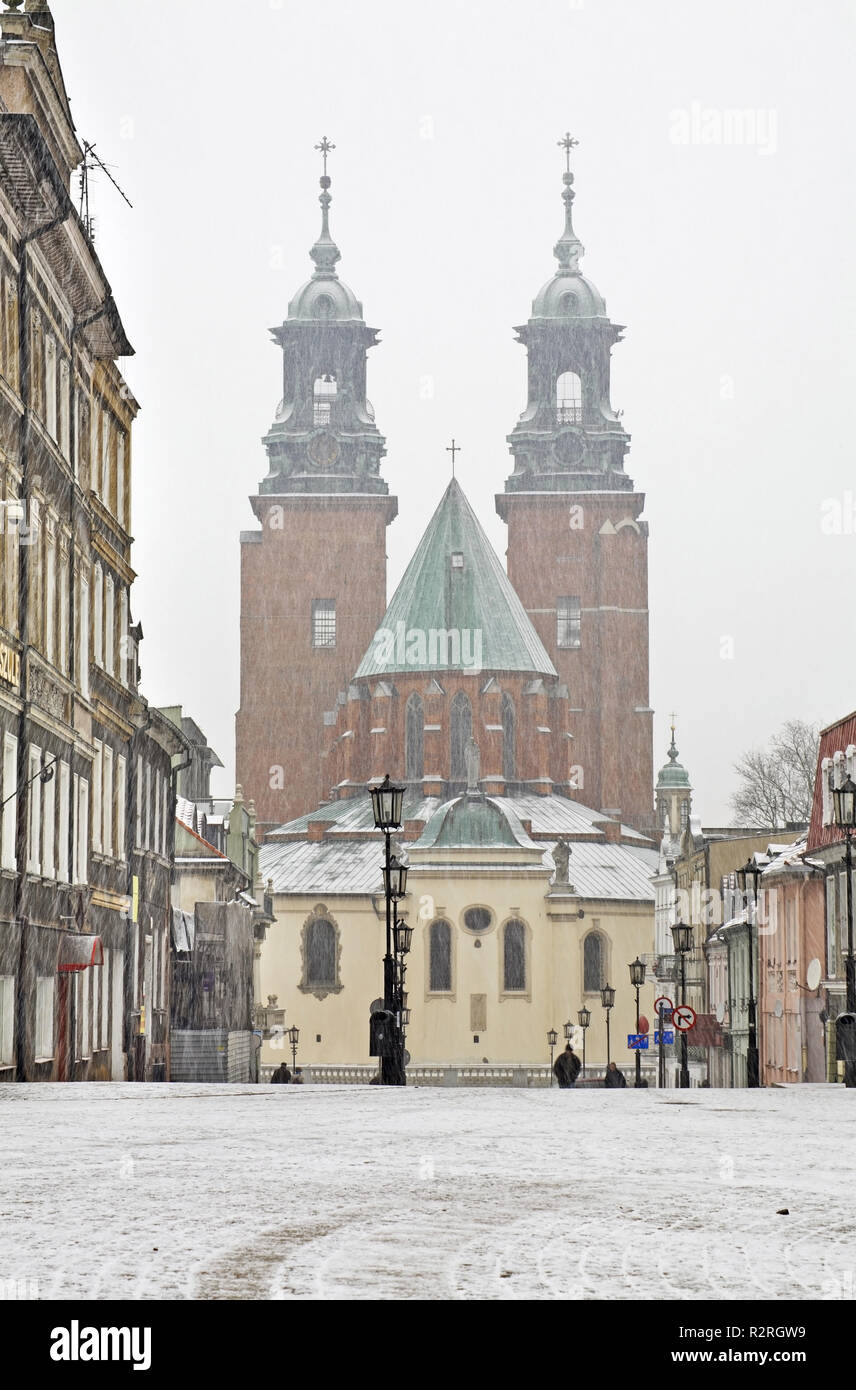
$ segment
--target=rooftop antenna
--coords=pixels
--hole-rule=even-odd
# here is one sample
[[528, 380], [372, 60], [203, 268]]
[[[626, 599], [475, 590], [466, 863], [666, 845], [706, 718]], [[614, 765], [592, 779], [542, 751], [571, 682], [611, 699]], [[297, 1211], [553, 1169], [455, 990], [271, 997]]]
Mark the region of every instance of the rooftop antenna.
[[80, 206], [79, 211], [86, 233], [90, 240], [94, 240], [94, 220], [90, 214], [89, 197], [89, 176], [91, 168], [97, 165], [107, 176], [128, 206], [132, 208], [132, 204], [111, 173], [109, 169], [95, 152], [95, 145], [84, 140], [83, 144], [84, 156], [79, 174], [80, 186]]

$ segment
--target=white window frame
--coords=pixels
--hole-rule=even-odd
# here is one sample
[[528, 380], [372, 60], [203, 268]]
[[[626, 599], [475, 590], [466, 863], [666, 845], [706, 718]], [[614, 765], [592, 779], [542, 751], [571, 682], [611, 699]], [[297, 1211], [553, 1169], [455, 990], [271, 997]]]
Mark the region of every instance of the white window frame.
[[99, 854], [102, 850], [102, 797], [103, 775], [103, 746], [101, 740], [93, 739], [95, 751], [92, 766], [92, 822], [91, 843], [92, 851]]
[[152, 849], [151, 830], [151, 819], [152, 775], [151, 763], [146, 762], [145, 821], [145, 831], [144, 848], [148, 849]]
[[68, 657], [69, 611], [69, 559], [67, 551], [61, 546], [60, 554], [59, 577], [59, 668], [63, 675], [68, 675], [69, 670]]
[[16, 996], [15, 991], [15, 975], [1, 975], [0, 980], [0, 1066], [7, 1066], [14, 1063], [15, 1009]]
[[98, 667], [103, 666], [103, 637], [104, 615], [104, 580], [103, 571], [100, 563], [96, 563], [94, 569], [93, 604], [93, 660]]
[[81, 574], [80, 583], [80, 603], [78, 628], [79, 634], [79, 668], [76, 673], [78, 685], [82, 696], [88, 700], [90, 693], [90, 626], [89, 587], [88, 579]]
[[39, 976], [36, 981], [36, 1005], [35, 1062], [52, 1060], [54, 1055], [55, 1039], [54, 1018], [55, 996], [55, 976]]
[[114, 797], [114, 760], [113, 749], [105, 744], [103, 750], [103, 784], [102, 807], [103, 812], [102, 833], [102, 848], [104, 854], [112, 857], [114, 852], [113, 819]]
[[89, 833], [89, 780], [80, 776], [78, 783], [77, 836], [77, 874], [76, 883], [88, 883]]
[[[42, 798], [42, 849], [41, 868], [42, 876], [47, 879], [54, 879], [56, 870], [55, 859], [56, 815], [56, 799], [57, 767], [54, 763], [54, 775], [45, 783]], [[51, 761], [54, 755], [47, 755]]]
[[70, 450], [70, 373], [68, 360], [62, 358], [60, 364], [60, 406], [59, 439], [60, 448], [64, 457], [69, 460]]
[[105, 506], [109, 506], [109, 457], [110, 435], [110, 414], [106, 409], [102, 409], [101, 416], [101, 457], [100, 461], [101, 477], [101, 499]]
[[30, 743], [28, 755], [28, 831], [27, 854], [27, 872], [38, 875], [41, 867], [40, 852], [41, 828], [41, 780], [38, 774], [41, 769], [41, 748]]
[[115, 676], [115, 587], [112, 575], [108, 572], [106, 576], [105, 591], [105, 621], [104, 644], [104, 668], [111, 676]]
[[138, 755], [137, 760], [135, 796], [135, 849], [143, 849], [142, 835], [143, 831], [143, 812], [144, 776], [142, 755]]
[[161, 798], [160, 794], [161, 774], [155, 770], [154, 779], [154, 828], [152, 847], [157, 853], [161, 853]]
[[5, 803], [3, 807], [2, 824], [2, 848], [0, 848], [0, 863], [4, 869], [17, 870], [16, 847], [17, 796], [16, 795], [18, 779], [17, 775], [18, 739], [10, 733], [5, 732], [3, 744], [3, 783], [2, 790]]
[[128, 594], [127, 587], [123, 585], [120, 589], [120, 605], [119, 666], [118, 677], [123, 686], [127, 687], [129, 683], [129, 654], [128, 649], [129, 645], [128, 626]]
[[121, 526], [126, 530], [126, 504], [125, 493], [126, 489], [125, 468], [125, 433], [121, 430], [117, 430], [116, 486], [116, 497], [115, 514]]
[[45, 337], [45, 425], [50, 436], [56, 441], [57, 437], [57, 346], [56, 341], [52, 334], [46, 332]]
[[101, 1049], [106, 1049], [110, 1042], [109, 1017], [110, 958], [111, 954], [109, 948], [103, 947], [103, 965], [98, 967], [100, 974], [100, 1024], [99, 1037]]
[[50, 523], [46, 531], [46, 553], [45, 557], [46, 577], [45, 600], [45, 631], [44, 652], [49, 664], [56, 664], [56, 535]]
[[126, 852], [126, 822], [127, 766], [125, 757], [119, 753], [116, 760], [116, 857], [120, 860], [124, 860]]
[[57, 874], [58, 880], [65, 883], [69, 882], [69, 852], [70, 768], [68, 762], [60, 761], [59, 768], [59, 837], [57, 860]]

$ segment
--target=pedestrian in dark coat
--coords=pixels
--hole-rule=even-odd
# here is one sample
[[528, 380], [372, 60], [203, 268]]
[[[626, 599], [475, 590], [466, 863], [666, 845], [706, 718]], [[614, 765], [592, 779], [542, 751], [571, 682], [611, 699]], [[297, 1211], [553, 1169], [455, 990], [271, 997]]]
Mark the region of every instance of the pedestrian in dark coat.
[[581, 1067], [580, 1060], [574, 1052], [569, 1041], [565, 1049], [555, 1061], [553, 1069], [560, 1088], [570, 1088], [574, 1086]]
[[291, 1072], [284, 1061], [273, 1073], [271, 1077], [271, 1084], [289, 1084], [292, 1080]]
[[627, 1084], [626, 1079], [623, 1074], [617, 1067], [616, 1063], [612, 1060], [609, 1064], [604, 1077], [604, 1086], [607, 1088], [625, 1088]]

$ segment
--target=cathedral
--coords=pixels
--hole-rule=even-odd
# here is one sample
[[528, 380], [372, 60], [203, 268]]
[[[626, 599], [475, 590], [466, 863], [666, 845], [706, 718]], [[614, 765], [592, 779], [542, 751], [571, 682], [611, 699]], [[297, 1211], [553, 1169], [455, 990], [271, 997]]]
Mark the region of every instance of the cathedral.
[[[526, 404], [509, 437], [512, 465], [495, 505], [508, 530], [507, 566], [500, 562], [455, 476], [445, 489], [392, 599], [386, 598], [386, 530], [399, 510], [381, 470], [386, 448], [367, 397], [367, 355], [379, 334], [364, 321], [362, 305], [336, 272], [340, 254], [330, 231], [329, 142], [322, 140], [321, 230], [310, 254], [314, 269], [273, 334], [283, 356], [282, 399], [264, 441], [269, 468], [251, 502], [259, 527], [241, 534], [241, 703], [236, 722], [237, 776], [266, 836], [260, 859], [277, 915], [261, 956], [262, 991], [275, 996], [304, 1039], [307, 1066], [368, 1062], [368, 1006], [380, 993], [385, 924], [381, 874], [383, 839], [374, 828], [369, 790], [387, 774], [406, 788], [400, 842], [411, 871], [400, 914], [414, 929], [408, 976], [408, 1048], [415, 1065], [543, 1062], [547, 1035], [589, 1008], [588, 1051], [595, 1065], [633, 1060], [626, 1047], [637, 1020], [626, 967], [638, 955], [652, 957], [656, 847], [648, 673], [647, 538], [643, 498], [624, 469], [630, 439], [610, 399], [611, 350], [623, 333], [579, 263], [584, 250], [574, 230], [570, 137], [565, 137], [564, 227], [554, 249], [557, 265], [516, 334], [527, 355]], [[611, 1051], [600, 991], [607, 983], [616, 988]], [[263, 1060], [282, 1060], [269, 1042]]]

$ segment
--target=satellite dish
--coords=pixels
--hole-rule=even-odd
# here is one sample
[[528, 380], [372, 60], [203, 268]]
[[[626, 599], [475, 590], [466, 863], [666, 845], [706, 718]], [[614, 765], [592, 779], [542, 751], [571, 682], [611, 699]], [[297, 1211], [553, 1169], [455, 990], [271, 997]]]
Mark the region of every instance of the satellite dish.
[[811, 990], [817, 989], [821, 980], [822, 972], [821, 961], [817, 958], [813, 958], [808, 965], [806, 977], [807, 987]]
[[774, 1006], [774, 1015], [778, 1020], [782, 1017], [784, 1012], [783, 1007], [781, 1000], [777, 999]]
[[716, 1019], [720, 1025], [724, 1022], [726, 1010], [726, 1004], [724, 1000], [721, 1000], [717, 1005], [715, 1013]]

